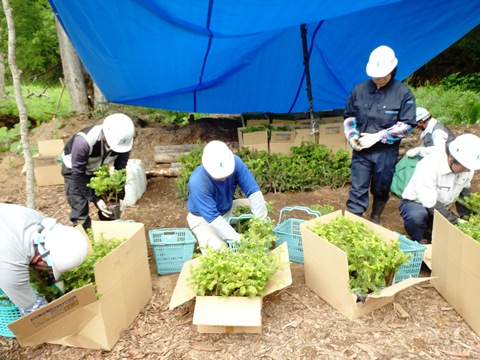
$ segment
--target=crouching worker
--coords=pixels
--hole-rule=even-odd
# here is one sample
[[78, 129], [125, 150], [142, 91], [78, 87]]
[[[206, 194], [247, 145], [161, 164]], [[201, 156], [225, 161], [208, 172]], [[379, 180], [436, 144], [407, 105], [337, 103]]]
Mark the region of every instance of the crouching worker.
[[29, 208], [11, 204], [0, 204], [0, 227], [2, 231], [0, 238], [0, 288], [6, 295], [20, 310], [23, 316], [47, 304], [46, 300], [35, 293], [30, 283], [29, 268], [51, 271], [51, 282], [62, 290], [61, 274], [82, 264], [87, 256], [89, 247], [87, 241], [82, 233], [75, 228], [59, 224], [52, 218], [46, 218], [38, 212]]
[[[63, 163], [62, 168], [62, 173], [65, 182], [64, 187], [66, 198], [71, 208], [70, 216], [73, 226], [81, 224], [86, 229], [91, 228], [91, 219], [89, 215], [89, 202], [93, 202], [99, 211], [99, 220], [109, 220], [113, 213], [108, 209], [107, 205], [100, 197], [96, 196], [94, 190], [87, 186], [96, 171], [104, 164], [113, 163], [114, 169], [119, 170], [126, 168], [134, 140], [135, 131], [133, 121], [125, 114], [113, 114], [104, 119], [103, 124], [85, 128], [76, 133], [68, 142], [65, 147], [62, 156]], [[121, 212], [123, 212], [125, 191], [119, 193]]]
[[[188, 215], [187, 220], [190, 227], [196, 238], [203, 254], [207, 246], [216, 250], [226, 246], [225, 240], [240, 241], [240, 236], [226, 220], [232, 215], [235, 208], [242, 205], [249, 205], [254, 216], [262, 219], [267, 216], [267, 209], [263, 195], [253, 176], [244, 163], [239, 157], [233, 154], [226, 144], [220, 141], [211, 141], [205, 146], [202, 157], [202, 164], [191, 174], [188, 185], [189, 195], [187, 202]], [[238, 185], [248, 199], [234, 200], [234, 195]]]
[[[403, 193], [399, 208], [400, 213], [404, 221], [404, 226], [410, 238], [424, 244], [431, 242], [431, 234], [433, 222], [434, 209], [439, 212], [453, 224], [464, 221], [462, 217], [469, 215], [469, 211], [465, 206], [458, 202], [459, 198], [470, 196], [470, 186], [475, 170], [480, 169], [480, 138], [472, 134], [462, 134], [446, 146], [446, 150], [442, 152], [435, 152], [424, 157], [417, 165], [414, 173]], [[450, 206], [455, 203], [458, 216], [450, 210]]]

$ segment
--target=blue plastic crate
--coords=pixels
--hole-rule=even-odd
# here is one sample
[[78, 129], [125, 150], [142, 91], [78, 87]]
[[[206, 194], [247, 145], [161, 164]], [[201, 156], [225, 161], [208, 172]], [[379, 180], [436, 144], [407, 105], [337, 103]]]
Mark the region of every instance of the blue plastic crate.
[[277, 238], [275, 245], [276, 248], [287, 241], [287, 245], [289, 254], [289, 260], [297, 263], [304, 264], [304, 257], [303, 250], [300, 227], [300, 224], [307, 220], [293, 218], [285, 219], [287, 211], [291, 211], [298, 210], [306, 212], [306, 213], [315, 217], [321, 216], [321, 213], [306, 207], [298, 206], [294, 206], [292, 207], [284, 207], [280, 212], [279, 223], [273, 230]]
[[300, 228], [300, 224], [307, 220], [297, 219], [287, 219], [282, 223], [276, 226], [273, 230], [277, 238], [275, 243], [275, 247], [279, 246], [285, 242], [287, 242], [288, 251], [290, 261], [296, 262], [304, 265], [304, 258], [302, 242]]
[[20, 311], [18, 307], [12, 302], [8, 299], [0, 288], [0, 336], [13, 338], [15, 336], [8, 327], [8, 324], [12, 323], [18, 319], [22, 316]]
[[160, 275], [179, 273], [185, 261], [191, 260], [194, 251], [194, 247], [196, 240], [194, 236], [188, 228], [165, 228], [163, 229], [150, 230], [149, 235], [150, 243], [153, 249], [157, 268], [157, 273]]
[[410, 255], [410, 258], [408, 263], [401, 266], [395, 274], [395, 282], [397, 283], [409, 278], [413, 277], [415, 278], [419, 276], [424, 254], [426, 247], [422, 245], [415, 241], [410, 240], [406, 236], [399, 234], [400, 248], [403, 252]]

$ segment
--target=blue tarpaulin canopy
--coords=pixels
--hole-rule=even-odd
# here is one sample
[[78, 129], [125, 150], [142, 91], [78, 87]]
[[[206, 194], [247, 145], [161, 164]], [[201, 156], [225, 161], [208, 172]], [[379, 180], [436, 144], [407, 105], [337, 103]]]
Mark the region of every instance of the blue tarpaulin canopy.
[[360, 1], [338, 0], [85, 0], [79, 1], [50, 0], [53, 9], [88, 71], [109, 102], [189, 112], [210, 113], [273, 112], [280, 113], [309, 111], [300, 25], [306, 24], [313, 110], [342, 109], [354, 84], [367, 79], [365, 68], [370, 52], [379, 45], [387, 45], [394, 49], [399, 60], [397, 79], [404, 79], [460, 38], [480, 23], [480, 0], [366, 0]]

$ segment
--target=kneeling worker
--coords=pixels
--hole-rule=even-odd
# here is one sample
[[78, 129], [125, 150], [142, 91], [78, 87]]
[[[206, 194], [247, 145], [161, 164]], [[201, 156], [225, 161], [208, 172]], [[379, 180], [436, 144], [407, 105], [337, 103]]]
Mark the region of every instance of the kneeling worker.
[[[262, 219], [267, 216], [266, 204], [262, 193], [252, 174], [242, 160], [231, 151], [226, 144], [220, 141], [211, 141], [204, 148], [201, 165], [191, 173], [188, 185], [189, 195], [187, 202], [188, 215], [187, 220], [190, 228], [196, 237], [202, 252], [208, 247], [219, 249], [226, 246], [225, 240], [240, 241], [240, 236], [229, 223], [227, 219], [232, 216], [232, 212], [237, 206], [249, 204], [254, 216]], [[234, 195], [238, 185], [248, 199], [234, 200]]]
[[30, 282], [29, 268], [51, 271], [53, 280], [58, 286], [61, 274], [78, 266], [86, 259], [89, 247], [86, 239], [82, 233], [76, 228], [59, 224], [52, 218], [44, 218], [42, 214], [32, 209], [17, 205], [1, 203], [0, 208], [0, 227], [2, 231], [0, 238], [0, 288], [5, 294], [19, 309], [23, 316], [47, 304], [46, 300], [34, 292]]
[[[418, 162], [413, 175], [402, 194], [402, 199], [399, 205], [399, 210], [404, 222], [405, 229], [410, 238], [424, 244], [430, 242], [434, 211], [435, 209], [453, 224], [464, 221], [462, 218], [470, 213], [466, 207], [458, 202], [459, 198], [468, 197], [470, 193], [470, 186], [475, 170], [480, 169], [480, 138], [472, 134], [464, 134], [459, 136], [446, 147], [446, 151], [431, 153]], [[458, 216], [451, 211], [450, 206], [455, 203]]]

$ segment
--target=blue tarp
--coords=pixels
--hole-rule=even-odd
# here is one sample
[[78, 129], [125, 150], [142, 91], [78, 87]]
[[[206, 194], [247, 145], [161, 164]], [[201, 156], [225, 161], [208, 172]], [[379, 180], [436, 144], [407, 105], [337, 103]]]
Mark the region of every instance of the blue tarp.
[[393, 48], [399, 60], [397, 79], [404, 79], [448, 47], [480, 23], [480, 0], [364, 0], [360, 1], [342, 0], [89, 0], [77, 1], [50, 0], [53, 9], [88, 71], [109, 102], [189, 112], [210, 113], [274, 112], [279, 113], [308, 111], [309, 106], [305, 82], [305, 72], [300, 25], [306, 24], [314, 111], [344, 108], [349, 93], [355, 84], [366, 79], [365, 68], [370, 52], [379, 45], [387, 45]]

